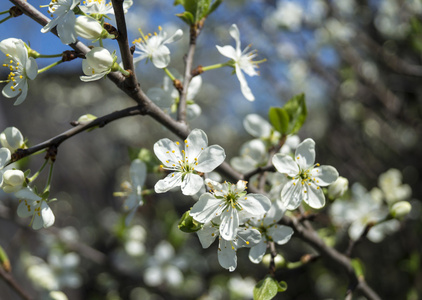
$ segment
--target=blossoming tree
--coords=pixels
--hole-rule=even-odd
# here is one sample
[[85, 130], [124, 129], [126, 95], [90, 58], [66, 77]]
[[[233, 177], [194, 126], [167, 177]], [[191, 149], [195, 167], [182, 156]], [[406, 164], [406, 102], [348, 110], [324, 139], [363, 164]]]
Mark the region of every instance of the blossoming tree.
[[[121, 110], [112, 110], [98, 117], [87, 112], [76, 120], [70, 120], [72, 128], [40, 143], [13, 126], [7, 127], [0, 135], [0, 186], [4, 197], [12, 199], [10, 209], [15, 208], [20, 219], [15, 221], [24, 228], [31, 227], [31, 236], [40, 232], [53, 233], [46, 248], [49, 263], [36, 256], [36, 250], [22, 251], [18, 260], [10, 260], [7, 247], [0, 248], [1, 276], [19, 298], [33, 298], [11, 271], [11, 265], [20, 264], [43, 299], [72, 299], [79, 296], [66, 296], [69, 289], [90, 289], [90, 272], [79, 265], [79, 257], [75, 252], [104, 269], [97, 279], [110, 285], [117, 284], [121, 290], [106, 294], [108, 299], [226, 299], [220, 294], [213, 294], [210, 287], [200, 288], [213, 273], [224, 271], [234, 292], [229, 294], [232, 299], [271, 299], [289, 294], [288, 286], [297, 272], [310, 269], [319, 258], [327, 263], [327, 274], [342, 273], [343, 285], [339, 294], [349, 300], [359, 295], [369, 299], [382, 299], [378, 292], [364, 276], [364, 263], [351, 255], [357, 244], [366, 238], [376, 243], [397, 231], [412, 208], [409, 200], [411, 193], [410, 187], [402, 183], [401, 173], [395, 168], [380, 176], [379, 188], [368, 191], [357, 183], [348, 191], [348, 181], [335, 166], [316, 163], [316, 143], [312, 136], [305, 137], [300, 133], [309, 113], [304, 94], [297, 94], [276, 107], [265, 107], [266, 115], [248, 112], [243, 121], [244, 129], [255, 138], [241, 145], [239, 156], [228, 157], [225, 148], [207, 137], [214, 124], [198, 124], [193, 121], [208, 113], [196, 99], [202, 85], [207, 84], [207, 74], [219, 72], [222, 67], [232, 70], [240, 84], [230, 88], [240, 90], [242, 97], [235, 101], [248, 103], [259, 100], [262, 96], [252, 92], [247, 77], [259, 76], [258, 65], [269, 62], [249, 46], [242, 48], [242, 26], [228, 22], [222, 34], [234, 38], [234, 45], [215, 46], [223, 63], [213, 64], [205, 59], [195, 66], [194, 61], [201, 34], [222, 4], [222, 0], [175, 0], [174, 5], [180, 12], [175, 15], [184, 23], [174, 30], [159, 26], [158, 33], [144, 34], [141, 29], [131, 45], [127, 14], [138, 4], [128, 0], [95, 1], [55, 0], [39, 8], [23, 0], [10, 0], [10, 10], [0, 26], [4, 28], [11, 17], [30, 18], [42, 33], [57, 36], [68, 49], [59, 55], [41, 54], [17, 36], [0, 41], [0, 49], [5, 58], [3, 66], [7, 71], [2, 93], [5, 98], [17, 98], [13, 104], [19, 109], [25, 106], [38, 79], [36, 75], [60, 69], [62, 63], [79, 65], [83, 75], [78, 78], [87, 85], [108, 79], [132, 103]], [[54, 204], [64, 200], [51, 191], [55, 183], [53, 171], [62, 159], [57, 149], [66, 147], [63, 142], [87, 131], [99, 132], [106, 124], [133, 116], [150, 117], [165, 138], [156, 138], [153, 145], [130, 151], [131, 162], [119, 191], [113, 195], [122, 199], [117, 218], [106, 218], [104, 227], [108, 229], [115, 249], [109, 252], [109, 243], [101, 250], [80, 239], [81, 233], [67, 227], [58, 228]], [[287, 2], [280, 10], [269, 14], [268, 20], [273, 19], [294, 31], [301, 25], [296, 22], [302, 18], [302, 10], [293, 2]], [[148, 87], [137, 75], [142, 63], [153, 65], [165, 78]], [[177, 214], [177, 224], [173, 223], [171, 213], [152, 221], [145, 209], [158, 206], [165, 197], [174, 208], [172, 214]], [[345, 227], [350, 238], [347, 249], [332, 241]], [[185, 54], [178, 71], [171, 67], [175, 60], [172, 53], [177, 47]], [[166, 240], [157, 243], [153, 234], [169, 223]], [[283, 248], [301, 254], [298, 260], [283, 257]], [[196, 235], [199, 241], [190, 240], [191, 249], [182, 246], [188, 233]], [[60, 57], [59, 61], [41, 68], [43, 58]], [[101, 293], [94, 289], [79, 298], [101, 297]], [[248, 279], [237, 280], [234, 275], [239, 268]], [[210, 247], [216, 240], [218, 252], [197, 249]], [[242, 293], [242, 284], [250, 279], [253, 283], [244, 289], [250, 292]], [[148, 254], [148, 239], [154, 243], [153, 254]], [[128, 278], [130, 284], [124, 285], [123, 278]], [[109, 274], [114, 274], [120, 281], [111, 278]], [[191, 289], [192, 295], [182, 291]], [[217, 263], [222, 270], [215, 271]]]

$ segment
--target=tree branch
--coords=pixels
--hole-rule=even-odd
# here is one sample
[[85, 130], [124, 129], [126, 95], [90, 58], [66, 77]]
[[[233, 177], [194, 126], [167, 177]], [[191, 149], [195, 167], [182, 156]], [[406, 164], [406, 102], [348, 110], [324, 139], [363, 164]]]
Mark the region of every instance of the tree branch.
[[32, 299], [18, 284], [9, 272], [8, 274], [4, 269], [0, 267], [0, 276], [16, 293], [23, 299], [27, 300], [31, 300]]
[[96, 126], [102, 127], [111, 122], [122, 118], [137, 115], [145, 114], [144, 110], [141, 110], [139, 106], [134, 106], [118, 111], [114, 112], [98, 118], [90, 122], [79, 124], [73, 128], [66, 131], [54, 137], [27, 149], [18, 149], [12, 156], [12, 162], [16, 161], [20, 159], [28, 156], [43, 149], [53, 147], [57, 147], [63, 142], [71, 137], [87, 130]]

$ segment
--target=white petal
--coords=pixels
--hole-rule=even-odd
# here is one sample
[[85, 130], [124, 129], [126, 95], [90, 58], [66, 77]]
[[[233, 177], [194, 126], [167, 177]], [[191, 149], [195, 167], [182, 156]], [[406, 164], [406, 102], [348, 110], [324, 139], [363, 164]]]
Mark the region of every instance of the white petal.
[[278, 222], [283, 216], [285, 211], [286, 210], [281, 207], [285, 207], [279, 202], [281, 201], [278, 201], [271, 204], [271, 207], [265, 215], [265, 216], [262, 222], [263, 222], [264, 226], [268, 227]]
[[266, 196], [259, 194], [247, 194], [242, 200], [241, 197], [238, 201], [243, 210], [251, 216], [259, 216], [264, 214], [269, 210], [271, 206], [271, 202]]
[[241, 67], [236, 66], [235, 69], [237, 77], [240, 83], [241, 89], [241, 91], [245, 98], [250, 101], [254, 101], [255, 99], [255, 98], [251, 91], [243, 74], [240, 68]]
[[235, 248], [232, 245], [230, 241], [227, 241], [223, 239], [221, 239], [219, 243], [218, 256], [218, 260], [220, 264], [223, 268], [227, 269], [231, 272], [235, 270], [237, 265], [237, 261], [236, 252]]
[[317, 186], [313, 183], [310, 183], [310, 185], [305, 184], [307, 193], [307, 197], [303, 197], [305, 198], [303, 199], [309, 206], [313, 208], [318, 209], [322, 208], [325, 204], [325, 197], [323, 192], [322, 189]]
[[155, 184], [154, 189], [156, 193], [163, 193], [168, 191], [173, 188], [181, 185], [182, 183], [181, 178], [182, 180], [182, 176], [180, 172], [174, 172], [170, 174], [168, 174], [166, 178], [160, 180]]
[[178, 29], [173, 35], [166, 40], [165, 39], [164, 44], [171, 43], [177, 41], [181, 39], [183, 35], [183, 31], [180, 29]]
[[239, 216], [236, 209], [229, 206], [221, 215], [220, 234], [223, 239], [227, 240], [231, 240], [235, 239], [236, 235], [236, 232], [239, 226]]
[[131, 164], [130, 169], [130, 175], [132, 183], [134, 187], [140, 186], [141, 188], [143, 186], [146, 178], [147, 171], [146, 164], [140, 160], [139, 159], [135, 159]]
[[181, 189], [183, 194], [186, 195], [193, 195], [197, 193], [203, 186], [204, 182], [201, 176], [191, 173], [187, 173], [189, 174], [186, 174], [181, 184]]
[[337, 171], [334, 167], [330, 166], [325, 166], [325, 165], [320, 167], [314, 168], [311, 172], [312, 177], [316, 177], [314, 183], [320, 186], [327, 186], [336, 181], [339, 175]]
[[281, 173], [286, 174], [291, 177], [294, 177], [299, 174], [299, 168], [297, 163], [289, 156], [280, 154], [273, 155], [272, 162], [277, 171]]
[[162, 45], [152, 53], [152, 57], [151, 58], [152, 62], [156, 68], [160, 68], [161, 69], [167, 67], [170, 62], [170, 51], [166, 46]]
[[55, 217], [51, 209], [45, 201], [44, 200], [41, 204], [41, 216], [43, 224], [42, 226], [45, 228], [47, 228], [53, 225], [55, 221]]
[[240, 33], [236, 24], [232, 24], [229, 30], [229, 32], [232, 38], [234, 38], [236, 43], [236, 51], [239, 53], [241, 53]]
[[235, 244], [236, 248], [247, 247], [249, 248], [254, 246], [258, 244], [262, 239], [261, 233], [256, 229], [246, 228], [238, 228], [236, 240], [235, 238]]
[[27, 77], [32, 80], [37, 76], [38, 72], [38, 67], [36, 62], [34, 58], [30, 57], [27, 61], [25, 66], [26, 74]]
[[231, 46], [227, 45], [222, 47], [217, 45], [218, 46], [216, 46], [218, 50], [222, 55], [227, 57], [233, 60], [237, 60], [236, 50]]
[[[30, 200], [25, 202], [24, 200], [20, 200], [20, 203], [17, 209], [17, 215], [22, 218], [25, 218], [33, 215], [34, 209], [35, 201]], [[28, 210], [28, 206], [29, 204], [29, 208]]]
[[[154, 152], [155, 154], [162, 163], [167, 166], [171, 166], [173, 164], [178, 164], [178, 161], [182, 161], [183, 159], [179, 146], [174, 142], [166, 138], [160, 140], [154, 144]], [[165, 162], [169, 160], [169, 163]]]
[[189, 100], [193, 100], [197, 94], [202, 84], [202, 77], [200, 76], [195, 76], [190, 82], [188, 89], [187, 95], [187, 99]]
[[212, 171], [216, 168], [221, 164], [222, 164], [225, 159], [226, 155], [224, 150], [221, 146], [215, 145], [211, 145], [213, 146], [208, 147], [199, 155], [198, 160], [198, 164], [195, 168], [196, 171], [207, 173]]
[[22, 82], [24, 82], [24, 84], [21, 88], [21, 92], [19, 96], [15, 102], [14, 103], [15, 106], [20, 104], [26, 99], [28, 88], [28, 84], [27, 86], [26, 80]]
[[197, 231], [197, 234], [202, 246], [204, 249], [209, 247], [214, 241], [219, 234], [219, 230], [217, 226], [215, 226], [210, 222], [209, 222], [205, 224], [204, 225], [201, 230]]
[[245, 117], [245, 118], [243, 122], [243, 125], [247, 132], [253, 136], [257, 138], [265, 138], [269, 137], [271, 133], [272, 127], [268, 122], [268, 121], [263, 118], [259, 115], [255, 114], [250, 114]]
[[198, 158], [200, 154], [208, 145], [208, 140], [207, 136], [203, 130], [199, 129], [193, 129], [187, 138], [185, 142], [185, 150], [190, 163], [193, 163], [195, 160], [195, 158]]
[[11, 159], [11, 153], [9, 149], [3, 147], [1, 148], [0, 149], [0, 169], [4, 168], [4, 167]]
[[257, 264], [261, 262], [263, 257], [265, 254], [267, 248], [267, 244], [266, 244], [264, 239], [262, 239], [259, 243], [251, 248], [249, 252], [249, 258], [253, 263]]
[[88, 82], [95, 81], [103, 78], [106, 74], [107, 73], [96, 73], [98, 74], [94, 74], [89, 76], [80, 76], [81, 81]]
[[294, 232], [293, 229], [287, 226], [277, 224], [267, 229], [267, 235], [276, 243], [280, 245], [287, 243], [290, 239]]
[[303, 198], [303, 189], [299, 180], [294, 180], [290, 181], [286, 184], [281, 192], [281, 200], [288, 210], [292, 210], [296, 209], [300, 205]]
[[213, 195], [209, 193], [204, 193], [199, 199], [193, 206], [189, 214], [197, 221], [202, 223], [206, 223], [210, 221], [221, 214], [224, 206], [220, 204], [224, 204], [222, 200], [216, 199]]
[[57, 24], [57, 31], [61, 41], [65, 44], [70, 44], [76, 42], [76, 40], [77, 36], [74, 28], [75, 26], [76, 21], [76, 17], [73, 11], [68, 11], [70, 12], [66, 13], [59, 24]]
[[314, 164], [315, 160], [315, 142], [311, 139], [309, 138], [305, 140], [297, 147], [295, 154], [295, 159], [297, 163], [300, 167], [303, 170], [307, 169]]
[[362, 219], [358, 219], [352, 223], [348, 230], [349, 237], [353, 240], [357, 240], [362, 234], [365, 228], [366, 224]]
[[38, 201], [42, 199], [41, 197], [40, 197], [36, 194], [29, 188], [28, 187], [23, 189], [15, 193], [15, 196], [19, 199], [25, 199], [34, 201]]
[[195, 104], [189, 104], [187, 107], [186, 113], [187, 119], [188, 121], [192, 121], [201, 115], [202, 111], [201, 107], [199, 105]]

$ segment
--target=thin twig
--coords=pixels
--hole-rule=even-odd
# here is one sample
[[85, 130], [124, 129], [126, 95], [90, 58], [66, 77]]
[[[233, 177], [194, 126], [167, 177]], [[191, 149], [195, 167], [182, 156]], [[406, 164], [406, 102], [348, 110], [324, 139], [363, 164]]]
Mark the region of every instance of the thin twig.
[[4, 269], [0, 267], [0, 276], [16, 293], [23, 299], [28, 300], [32, 300], [32, 296], [31, 298], [19, 285], [10, 273], [7, 273]]
[[363, 232], [361, 234], [358, 239], [354, 240], [352, 239], [349, 240], [349, 244], [347, 249], [345, 253], [348, 257], [351, 257], [352, 252], [355, 246], [364, 239], [367, 235], [369, 231], [374, 225], [374, 223], [368, 223], [365, 227]]

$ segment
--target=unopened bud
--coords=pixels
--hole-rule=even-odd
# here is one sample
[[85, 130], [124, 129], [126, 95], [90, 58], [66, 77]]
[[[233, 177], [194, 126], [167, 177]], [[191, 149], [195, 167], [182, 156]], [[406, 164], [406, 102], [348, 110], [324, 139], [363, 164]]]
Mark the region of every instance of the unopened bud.
[[339, 176], [336, 181], [329, 186], [328, 191], [328, 195], [330, 199], [335, 199], [340, 197], [344, 195], [344, 194], [348, 189], [348, 185], [349, 183], [347, 179], [341, 176]]
[[22, 187], [25, 180], [25, 176], [23, 172], [20, 170], [8, 170], [3, 173], [3, 180], [2, 187], [3, 191], [7, 193], [11, 193], [19, 191]]
[[13, 152], [19, 148], [23, 148], [25, 146], [24, 143], [24, 139], [20, 131], [15, 127], [7, 127], [0, 135], [0, 142], [2, 146], [8, 149], [12, 152]]
[[95, 40], [99, 39], [102, 35], [104, 29], [103, 28], [99, 22], [95, 19], [90, 17], [85, 16], [81, 16], [76, 19], [75, 28], [75, 30], [77, 35], [88, 40]]
[[97, 119], [97, 117], [91, 114], [87, 114], [80, 116], [77, 121], [79, 123], [87, 123], [92, 121], [96, 119]]
[[397, 219], [400, 219], [407, 215], [411, 211], [412, 207], [410, 203], [406, 201], [400, 201], [396, 203], [391, 207], [390, 212], [393, 217]]
[[[286, 263], [286, 261], [282, 255], [278, 254], [274, 257], [274, 261], [276, 268], [284, 267]], [[269, 267], [271, 260], [271, 254], [267, 254], [263, 257], [262, 261], [265, 266]]]

